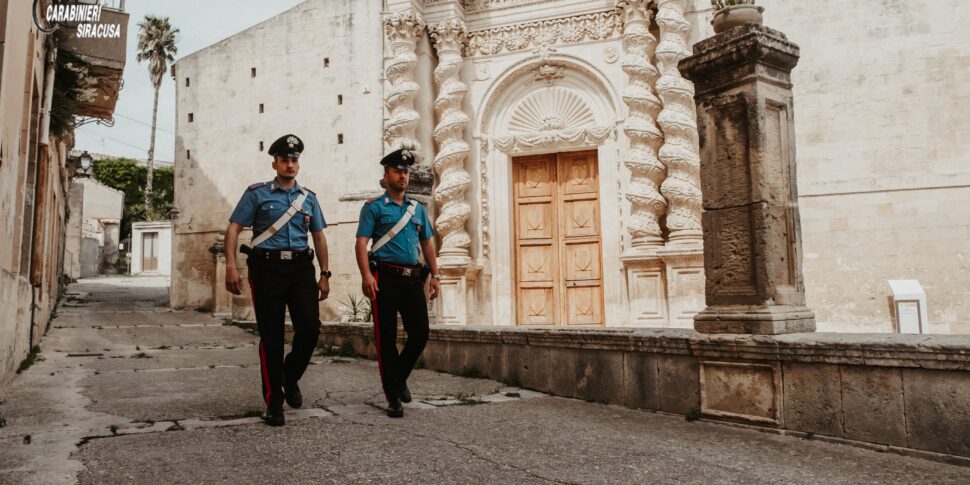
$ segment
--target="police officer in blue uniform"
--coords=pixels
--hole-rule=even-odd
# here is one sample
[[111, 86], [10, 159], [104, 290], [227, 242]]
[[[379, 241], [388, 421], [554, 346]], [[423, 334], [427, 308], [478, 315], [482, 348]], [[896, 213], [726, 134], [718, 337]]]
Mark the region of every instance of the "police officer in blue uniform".
[[[242, 282], [235, 261], [238, 236], [243, 227], [253, 227], [252, 248], [244, 245], [241, 250], [248, 255], [249, 282], [260, 336], [259, 353], [263, 396], [267, 409], [264, 419], [272, 426], [284, 426], [283, 401], [293, 408], [301, 407], [303, 399], [298, 383], [308, 365], [319, 336], [319, 302], [327, 298], [329, 293], [329, 279], [327, 243], [323, 233], [326, 224], [316, 194], [298, 184], [299, 158], [304, 148], [303, 142], [296, 135], [285, 135], [274, 142], [267, 151], [273, 158], [272, 166], [277, 174], [273, 180], [250, 185], [241, 198], [231, 216], [225, 239], [226, 255], [226, 289], [237, 296], [242, 290]], [[285, 308], [289, 309], [294, 331], [292, 350], [284, 357], [284, 318]], [[322, 271], [318, 280], [313, 263], [314, 254]], [[312, 237], [315, 251], [308, 246], [308, 232]]]
[[[402, 148], [388, 154], [380, 162], [384, 167], [384, 177], [382, 181], [387, 191], [381, 196], [370, 200], [361, 208], [357, 233], [356, 256], [362, 279], [362, 288], [365, 295], [371, 298], [380, 373], [385, 396], [388, 402], [388, 417], [403, 417], [402, 402], [411, 402], [411, 396], [406, 381], [426, 345], [429, 334], [429, 320], [424, 288], [428, 273], [432, 276], [430, 284], [430, 299], [435, 299], [441, 290], [433, 240], [434, 232], [426, 211], [421, 204], [405, 195], [409, 183], [410, 167], [416, 160], [416, 154], [411, 150]], [[401, 352], [397, 350], [397, 314], [400, 313], [407, 339]], [[419, 265], [419, 247], [427, 265]], [[375, 241], [368, 251], [368, 242]]]

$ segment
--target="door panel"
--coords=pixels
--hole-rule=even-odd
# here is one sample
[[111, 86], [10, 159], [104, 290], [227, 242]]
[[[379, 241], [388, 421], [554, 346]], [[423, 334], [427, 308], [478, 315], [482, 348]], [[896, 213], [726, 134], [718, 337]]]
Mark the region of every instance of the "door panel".
[[515, 269], [518, 325], [534, 324], [603, 325], [602, 265], [598, 179], [596, 151], [589, 151], [517, 158], [513, 160], [513, 208], [515, 235]]

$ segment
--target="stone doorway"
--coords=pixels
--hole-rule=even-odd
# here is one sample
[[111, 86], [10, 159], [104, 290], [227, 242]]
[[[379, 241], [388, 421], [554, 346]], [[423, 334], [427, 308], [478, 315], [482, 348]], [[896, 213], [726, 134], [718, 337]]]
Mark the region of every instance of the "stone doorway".
[[513, 219], [514, 274], [516, 295], [516, 320], [518, 325], [604, 325], [600, 208], [597, 151], [586, 151], [518, 157], [513, 158]]

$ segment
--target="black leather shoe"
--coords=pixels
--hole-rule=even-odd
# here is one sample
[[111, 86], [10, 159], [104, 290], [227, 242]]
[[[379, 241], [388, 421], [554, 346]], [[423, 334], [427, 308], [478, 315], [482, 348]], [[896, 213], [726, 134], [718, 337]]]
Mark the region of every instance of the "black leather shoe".
[[303, 396], [297, 383], [284, 384], [284, 397], [286, 402], [291, 408], [296, 409], [300, 408], [303, 403]]
[[398, 418], [403, 417], [404, 413], [403, 407], [400, 400], [396, 398], [389, 400], [388, 405], [387, 416], [393, 418]]
[[285, 419], [283, 410], [281, 405], [278, 407], [271, 407], [267, 409], [263, 417], [264, 421], [271, 426], [285, 426]]
[[404, 403], [408, 403], [412, 402], [412, 396], [410, 391], [406, 383], [402, 387], [400, 394], [400, 401]]

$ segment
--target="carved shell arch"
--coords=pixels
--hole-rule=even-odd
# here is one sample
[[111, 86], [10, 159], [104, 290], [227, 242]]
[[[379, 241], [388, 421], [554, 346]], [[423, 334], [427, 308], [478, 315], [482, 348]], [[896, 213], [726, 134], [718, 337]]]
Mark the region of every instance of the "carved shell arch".
[[570, 129], [583, 129], [592, 127], [596, 125], [596, 118], [588, 102], [572, 89], [561, 87], [554, 87], [536, 91], [519, 101], [512, 110], [507, 127], [509, 134], [538, 133]]

